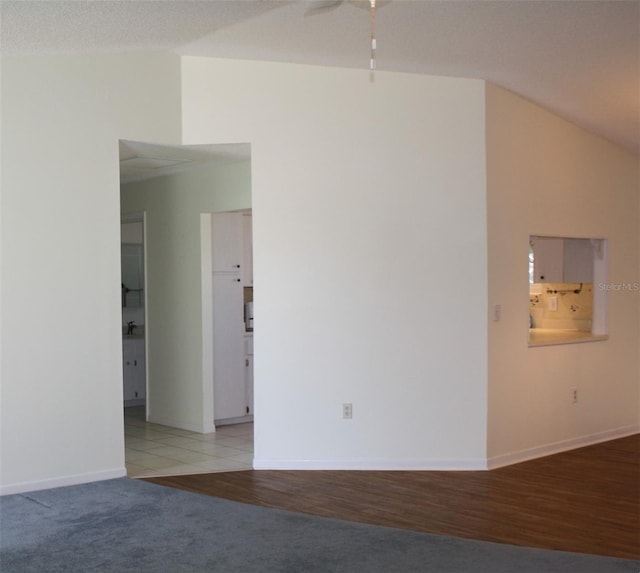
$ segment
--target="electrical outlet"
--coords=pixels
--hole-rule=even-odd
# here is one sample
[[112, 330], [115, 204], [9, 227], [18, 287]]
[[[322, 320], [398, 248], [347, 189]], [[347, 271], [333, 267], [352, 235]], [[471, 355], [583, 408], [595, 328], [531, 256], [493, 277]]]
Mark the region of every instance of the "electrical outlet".
[[352, 417], [352, 404], [350, 403], [344, 403], [342, 409], [342, 415], [343, 419], [351, 419]]
[[572, 391], [572, 403], [576, 404], [577, 402], [578, 404], [578, 390], [577, 388], [573, 388]]

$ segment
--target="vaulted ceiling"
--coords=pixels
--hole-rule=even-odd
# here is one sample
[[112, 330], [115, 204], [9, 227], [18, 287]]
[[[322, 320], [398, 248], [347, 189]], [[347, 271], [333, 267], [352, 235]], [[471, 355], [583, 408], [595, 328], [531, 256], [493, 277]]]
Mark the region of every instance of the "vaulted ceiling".
[[[484, 79], [514, 91], [569, 120], [624, 147], [636, 154], [640, 153], [640, 2], [636, 0], [390, 0], [379, 0], [376, 13], [377, 69]], [[370, 33], [369, 1], [190, 0], [72, 1], [1, 0], [0, 26], [2, 55], [93, 53], [151, 50], [167, 50], [178, 54], [289, 62], [355, 68], [369, 67]]]

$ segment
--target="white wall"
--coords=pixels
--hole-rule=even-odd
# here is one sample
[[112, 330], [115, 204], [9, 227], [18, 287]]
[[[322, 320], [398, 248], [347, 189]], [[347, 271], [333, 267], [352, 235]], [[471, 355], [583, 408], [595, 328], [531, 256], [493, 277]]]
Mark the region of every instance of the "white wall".
[[[527, 348], [529, 297], [527, 271], [529, 234], [609, 239], [609, 283], [638, 283], [638, 158], [609, 143], [498, 87], [487, 85], [487, 129], [489, 305], [502, 305], [502, 321], [489, 324], [489, 402], [488, 451], [491, 465], [499, 465], [638, 431], [639, 368], [638, 356], [640, 293], [629, 291], [611, 293], [608, 298], [609, 341], [535, 348]], [[578, 404], [572, 404], [572, 388], [578, 388]]]
[[[148, 390], [147, 407], [150, 421], [201, 432], [213, 432], [213, 418], [212, 373], [203, 372], [203, 325], [203, 321], [212, 321], [201, 295], [201, 213], [251, 208], [251, 166], [249, 160], [237, 163], [217, 166], [200, 165], [182, 173], [124, 185], [121, 192], [122, 213], [146, 213], [147, 321], [146, 325]], [[210, 249], [210, 240], [205, 246]]]
[[2, 349], [1, 380], [1, 461], [0, 480], [3, 494], [124, 475], [122, 400], [122, 352], [120, 304], [120, 236], [118, 138], [175, 143], [180, 135], [179, 58], [168, 55], [120, 55], [86, 57], [37, 57], [2, 59], [2, 242], [1, 327]]
[[[484, 88], [480, 81], [377, 72], [373, 83], [367, 71], [193, 58], [183, 58], [183, 143], [251, 142], [252, 149], [255, 303], [255, 401], [256, 467], [336, 468], [483, 467], [486, 453], [486, 231]], [[341, 420], [342, 402], [353, 402], [353, 420]]]
[[143, 244], [143, 222], [134, 222], [132, 223], [123, 223], [121, 226], [121, 242], [126, 243]]
[[[638, 430], [638, 294], [629, 291], [609, 296], [610, 341], [566, 347], [527, 349], [526, 245], [529, 233], [608, 237], [610, 250], [610, 281], [638, 282], [638, 159], [497, 88], [487, 87], [485, 145], [485, 88], [480, 81], [377, 72], [373, 83], [367, 71], [154, 55], [2, 59], [2, 84], [1, 481], [3, 493], [115, 476], [124, 473], [122, 415], [119, 259], [118, 138], [173, 144], [182, 144], [251, 142], [256, 317], [256, 467], [423, 468], [484, 466], [487, 453], [494, 462], [554, 444]], [[503, 321], [486, 326], [488, 302], [503, 304]], [[245, 207], [247, 195], [214, 205], [213, 211]], [[353, 420], [340, 419], [342, 402], [353, 402]], [[566, 391], [577, 383], [580, 403], [570, 406]], [[189, 403], [198, 398], [189, 384]], [[185, 310], [194, 322], [195, 305]]]

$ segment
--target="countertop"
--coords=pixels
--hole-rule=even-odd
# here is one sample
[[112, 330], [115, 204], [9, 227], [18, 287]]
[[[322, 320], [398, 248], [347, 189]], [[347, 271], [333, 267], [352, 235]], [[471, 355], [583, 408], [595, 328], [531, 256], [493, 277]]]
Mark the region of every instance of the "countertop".
[[555, 329], [533, 328], [529, 330], [529, 347], [578, 343], [607, 340], [609, 335], [597, 335], [590, 332], [566, 329]]

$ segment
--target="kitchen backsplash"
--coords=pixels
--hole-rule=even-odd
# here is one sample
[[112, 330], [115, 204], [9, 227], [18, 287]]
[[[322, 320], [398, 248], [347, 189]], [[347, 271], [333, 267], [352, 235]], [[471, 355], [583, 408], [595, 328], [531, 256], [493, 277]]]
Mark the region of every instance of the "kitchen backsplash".
[[530, 286], [530, 314], [534, 328], [565, 329], [571, 329], [590, 332], [592, 327], [593, 305], [593, 285], [589, 283], [583, 284], [581, 289], [578, 283], [537, 283]]

